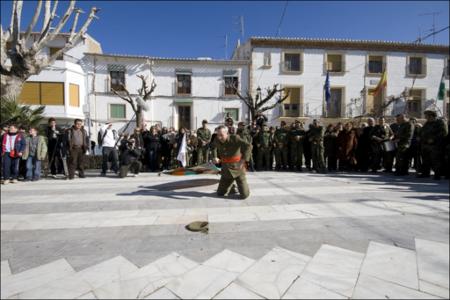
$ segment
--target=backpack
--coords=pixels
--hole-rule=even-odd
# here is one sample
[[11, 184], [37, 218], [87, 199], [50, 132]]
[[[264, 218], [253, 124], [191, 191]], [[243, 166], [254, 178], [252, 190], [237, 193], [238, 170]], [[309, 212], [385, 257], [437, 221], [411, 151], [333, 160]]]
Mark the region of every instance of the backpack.
[[101, 131], [98, 132], [97, 140], [98, 144], [98, 146], [102, 146], [103, 140], [107, 133], [107, 129], [106, 128], [104, 132], [103, 133], [103, 135]]

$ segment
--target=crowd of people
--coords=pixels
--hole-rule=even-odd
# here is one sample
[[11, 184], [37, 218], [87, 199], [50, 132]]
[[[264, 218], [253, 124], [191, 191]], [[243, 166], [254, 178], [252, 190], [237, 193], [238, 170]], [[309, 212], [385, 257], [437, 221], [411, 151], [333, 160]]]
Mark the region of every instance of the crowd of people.
[[[252, 145], [252, 154], [248, 166], [249, 171], [291, 171], [302, 172], [306, 170], [321, 173], [341, 171], [349, 172], [377, 172], [381, 171], [401, 176], [408, 175], [411, 168], [415, 169], [417, 177], [430, 177], [433, 170], [434, 179], [449, 178], [449, 155], [450, 149], [448, 126], [434, 111], [425, 111], [426, 121], [423, 125], [413, 118], [408, 118], [402, 114], [396, 116], [396, 121], [388, 125], [384, 117], [370, 118], [357, 126], [352, 122], [332, 124], [325, 127], [316, 119], [308, 126], [297, 120], [289, 125], [282, 121], [278, 127], [269, 126], [265, 115], [259, 114], [251, 124], [240, 122], [236, 129], [232, 118], [226, 118], [225, 123], [229, 133], [237, 136]], [[180, 167], [179, 154], [184, 144], [185, 167], [200, 165], [211, 161], [212, 146], [216, 133], [208, 129], [208, 120], [203, 120], [201, 129], [193, 130], [168, 128], [157, 125], [149, 127], [135, 128], [132, 134], [118, 134], [112, 127], [112, 123], [107, 123], [98, 131], [97, 142], [102, 156], [101, 177], [111, 171], [120, 177], [137, 176], [141, 171], [154, 172]], [[28, 129], [11, 124], [2, 129], [2, 184], [14, 183], [21, 179], [25, 181], [36, 181], [41, 178], [42, 162], [46, 161], [51, 176], [55, 178], [62, 173], [66, 179], [74, 179], [77, 171], [79, 178], [85, 178], [85, 157], [96, 143], [88, 136], [81, 119], [76, 119], [70, 128], [62, 129], [58, 127], [54, 118], [50, 118], [44, 134], [40, 135], [38, 128], [32, 127]]]

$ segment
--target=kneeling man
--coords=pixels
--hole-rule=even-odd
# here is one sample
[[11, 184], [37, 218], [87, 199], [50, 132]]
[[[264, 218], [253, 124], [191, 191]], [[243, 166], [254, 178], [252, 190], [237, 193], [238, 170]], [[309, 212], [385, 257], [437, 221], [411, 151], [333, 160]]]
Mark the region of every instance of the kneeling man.
[[213, 162], [216, 164], [221, 163], [222, 166], [221, 171], [221, 176], [217, 192], [218, 196], [227, 196], [235, 180], [236, 181], [241, 198], [244, 199], [248, 197], [250, 193], [245, 174], [247, 163], [250, 159], [252, 146], [237, 135], [229, 135], [227, 126], [219, 126], [218, 128], [216, 137], [212, 145], [212, 152]]

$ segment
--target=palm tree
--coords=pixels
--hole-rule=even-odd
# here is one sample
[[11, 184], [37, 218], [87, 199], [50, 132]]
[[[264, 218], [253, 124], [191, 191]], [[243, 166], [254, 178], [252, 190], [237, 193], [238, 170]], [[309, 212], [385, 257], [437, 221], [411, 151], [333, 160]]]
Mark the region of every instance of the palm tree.
[[31, 126], [38, 126], [40, 122], [44, 119], [43, 113], [45, 109], [45, 106], [38, 106], [37, 108], [33, 108], [28, 105], [22, 105], [18, 103], [14, 97], [2, 97], [1, 101], [0, 118], [0, 122], [2, 126], [10, 123], [14, 123], [20, 126], [30, 127]]

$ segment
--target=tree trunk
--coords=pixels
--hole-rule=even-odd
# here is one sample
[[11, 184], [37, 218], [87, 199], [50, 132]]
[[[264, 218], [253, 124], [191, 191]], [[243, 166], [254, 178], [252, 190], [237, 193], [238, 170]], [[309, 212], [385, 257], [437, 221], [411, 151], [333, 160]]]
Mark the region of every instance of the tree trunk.
[[142, 128], [143, 126], [143, 112], [142, 108], [138, 107], [136, 113], [136, 128]]
[[22, 90], [25, 79], [15, 76], [6, 76], [2, 75], [1, 78], [1, 98], [18, 99]]

